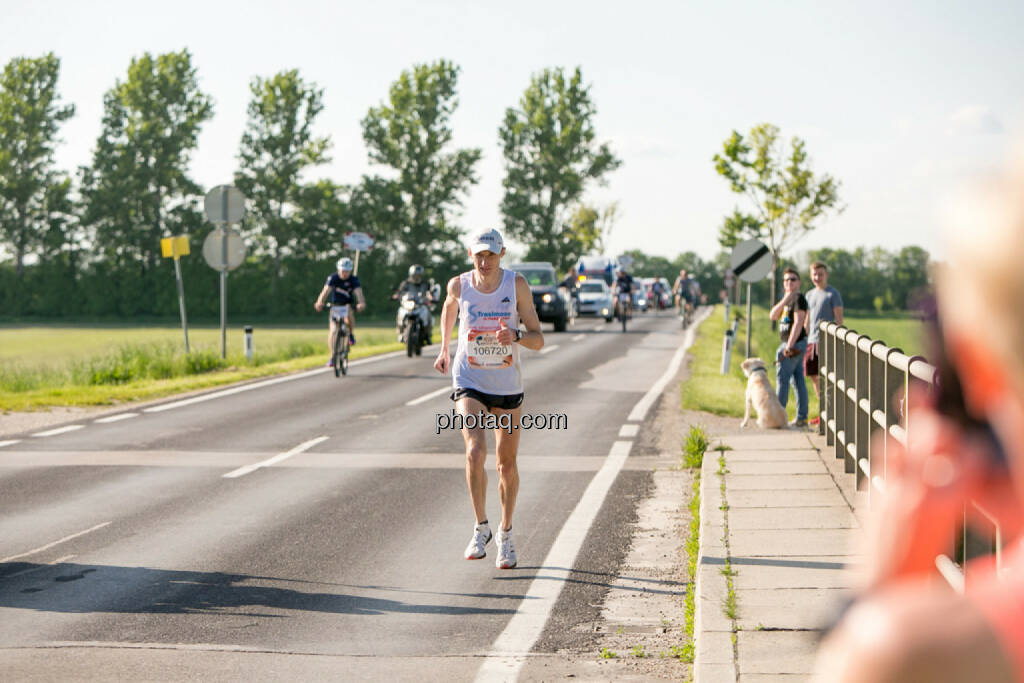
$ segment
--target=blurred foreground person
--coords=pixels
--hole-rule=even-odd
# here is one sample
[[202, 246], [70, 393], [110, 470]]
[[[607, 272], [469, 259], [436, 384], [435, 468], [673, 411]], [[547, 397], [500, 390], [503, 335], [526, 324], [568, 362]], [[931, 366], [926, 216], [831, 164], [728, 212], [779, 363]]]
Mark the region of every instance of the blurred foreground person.
[[[993, 182], [959, 206], [952, 216], [948, 265], [936, 275], [942, 348], [932, 360], [941, 377], [932, 400], [909, 407], [910, 443], [905, 450], [890, 441], [886, 464], [885, 493], [872, 499], [873, 528], [868, 531], [865, 589], [825, 640], [817, 658], [817, 681], [862, 681], [1024, 681], [1024, 544], [1020, 535], [1024, 506], [1024, 165], [1015, 174]], [[998, 577], [991, 557], [968, 564], [966, 590], [958, 594], [936, 571], [936, 556], [951, 553], [954, 532], [965, 511], [985, 528], [971, 501], [976, 501], [999, 518], [1003, 540], [1002, 570]]]

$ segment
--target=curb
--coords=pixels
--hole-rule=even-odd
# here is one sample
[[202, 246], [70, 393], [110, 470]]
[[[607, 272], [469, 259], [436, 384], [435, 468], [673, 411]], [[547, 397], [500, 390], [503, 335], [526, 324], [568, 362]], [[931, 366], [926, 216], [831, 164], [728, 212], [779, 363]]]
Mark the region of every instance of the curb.
[[726, 577], [721, 573], [728, 551], [724, 543], [725, 527], [725, 512], [720, 508], [724, 503], [719, 483], [717, 451], [709, 450], [704, 455], [701, 469], [700, 500], [700, 538], [694, 587], [695, 595], [694, 635], [695, 653], [693, 676], [695, 683], [736, 682], [737, 674], [732, 641], [733, 623], [723, 614], [723, 603], [728, 593]]

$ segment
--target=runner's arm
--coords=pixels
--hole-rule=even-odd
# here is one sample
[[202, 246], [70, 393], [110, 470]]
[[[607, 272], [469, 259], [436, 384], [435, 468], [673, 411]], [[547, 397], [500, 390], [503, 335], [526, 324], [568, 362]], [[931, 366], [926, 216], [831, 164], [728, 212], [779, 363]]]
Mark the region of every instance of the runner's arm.
[[459, 299], [461, 293], [459, 279], [457, 276], [450, 279], [447, 288], [447, 296], [442, 307], [441, 320], [441, 342], [439, 351], [433, 367], [443, 374], [447, 374], [450, 363], [450, 344], [455, 321], [458, 313]]

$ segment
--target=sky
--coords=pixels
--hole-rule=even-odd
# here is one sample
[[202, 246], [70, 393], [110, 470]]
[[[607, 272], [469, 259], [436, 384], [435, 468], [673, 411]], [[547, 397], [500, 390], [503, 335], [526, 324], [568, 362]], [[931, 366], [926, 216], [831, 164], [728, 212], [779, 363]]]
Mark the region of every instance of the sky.
[[305, 0], [148, 3], [135, 1], [0, 0], [0, 61], [54, 52], [62, 61], [59, 88], [63, 101], [76, 105], [76, 116], [63, 126], [56, 164], [67, 171], [89, 163], [100, 130], [103, 94], [124, 77], [133, 56], [189, 49], [203, 90], [215, 100], [215, 117], [205, 124], [191, 166], [192, 177], [204, 188], [232, 181], [251, 80], [292, 68], [324, 90], [324, 110], [317, 121], [316, 134], [330, 136], [332, 160], [312, 175], [353, 184], [364, 174], [384, 171], [369, 165], [359, 123], [369, 108], [384, 102], [391, 82], [414, 64], [448, 59], [460, 66], [459, 107], [453, 119], [454, 145], [480, 147], [484, 155], [458, 223], [464, 230], [501, 226], [503, 160], [497, 133], [506, 109], [517, 104], [532, 75], [548, 67], [581, 68], [597, 109], [595, 131], [623, 162], [602, 187], [590, 187], [584, 200], [599, 207], [618, 201], [621, 216], [610, 234], [609, 252], [637, 249], [669, 258], [688, 250], [710, 259], [719, 251], [717, 228], [734, 207], [749, 208], [715, 171], [712, 158], [733, 130], [743, 133], [765, 121], [805, 140], [813, 169], [838, 179], [844, 212], [823, 222], [793, 249], [922, 246], [940, 258], [939, 213], [944, 201], [962, 184], [999, 166], [1024, 130], [1024, 3], [1018, 1], [788, 2], [521, 1], [513, 3], [383, 0], [367, 2]]

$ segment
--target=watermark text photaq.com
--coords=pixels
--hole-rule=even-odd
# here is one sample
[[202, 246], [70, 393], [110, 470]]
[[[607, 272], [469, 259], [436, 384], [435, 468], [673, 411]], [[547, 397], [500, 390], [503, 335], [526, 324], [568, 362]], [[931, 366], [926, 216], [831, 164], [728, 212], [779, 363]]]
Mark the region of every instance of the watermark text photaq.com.
[[481, 428], [488, 429], [501, 429], [509, 433], [517, 429], [527, 429], [567, 430], [567, 414], [537, 414], [525, 413], [521, 415], [518, 425], [513, 422], [513, 417], [510, 413], [494, 414], [481, 411], [464, 415], [459, 413], [453, 409], [448, 413], [435, 413], [435, 434], [439, 434], [443, 430], [455, 429], [460, 430], [464, 428], [471, 429]]

